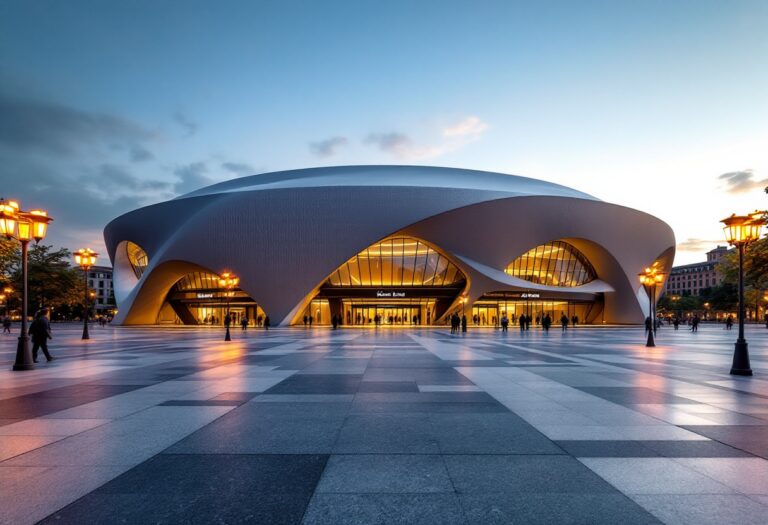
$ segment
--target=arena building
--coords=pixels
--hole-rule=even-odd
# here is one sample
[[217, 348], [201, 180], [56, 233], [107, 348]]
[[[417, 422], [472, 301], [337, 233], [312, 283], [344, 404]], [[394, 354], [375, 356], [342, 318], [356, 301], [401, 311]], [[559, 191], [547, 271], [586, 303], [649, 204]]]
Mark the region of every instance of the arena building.
[[[602, 201], [571, 188], [519, 176], [460, 169], [417, 166], [347, 166], [296, 170], [248, 176], [220, 183], [122, 215], [105, 226], [105, 240], [114, 268], [114, 291], [118, 306], [117, 324], [220, 324], [228, 308], [237, 321], [246, 316], [252, 325], [268, 315], [272, 325], [327, 324], [334, 315], [348, 326], [442, 324], [452, 312], [465, 312], [471, 324], [493, 326], [505, 313], [513, 319], [523, 313], [542, 319], [547, 312], [556, 320], [565, 314], [587, 324], [640, 324], [648, 313], [648, 299], [637, 274], [655, 261], [668, 271], [674, 258], [675, 237], [667, 224], [646, 213]], [[218, 277], [224, 270], [240, 277], [237, 289], [221, 288]]]

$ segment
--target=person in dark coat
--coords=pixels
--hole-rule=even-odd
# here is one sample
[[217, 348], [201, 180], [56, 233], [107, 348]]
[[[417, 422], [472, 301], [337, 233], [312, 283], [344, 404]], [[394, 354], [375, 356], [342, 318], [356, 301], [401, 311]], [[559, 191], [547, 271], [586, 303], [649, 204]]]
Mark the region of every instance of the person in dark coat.
[[526, 320], [526, 316], [522, 314], [519, 317], [519, 324], [520, 330], [521, 332], [525, 330]]
[[41, 350], [49, 362], [55, 358], [49, 352], [47, 345], [47, 340], [52, 338], [49, 321], [47, 317], [48, 313], [48, 309], [42, 309], [37, 314], [30, 326], [28, 332], [31, 337], [33, 344], [32, 352], [33, 356], [33, 361], [37, 363], [38, 350]]
[[265, 330], [269, 330], [270, 324], [270, 320], [269, 316], [265, 316], [263, 324]]
[[462, 314], [461, 321], [461, 331], [463, 332], [467, 332], [467, 319], [466, 315]]
[[547, 313], [544, 317], [542, 321], [542, 326], [545, 332], [548, 332], [552, 322], [552, 320], [549, 314]]
[[562, 331], [566, 331], [568, 327], [569, 321], [568, 317], [564, 314], [561, 317], [561, 323]]

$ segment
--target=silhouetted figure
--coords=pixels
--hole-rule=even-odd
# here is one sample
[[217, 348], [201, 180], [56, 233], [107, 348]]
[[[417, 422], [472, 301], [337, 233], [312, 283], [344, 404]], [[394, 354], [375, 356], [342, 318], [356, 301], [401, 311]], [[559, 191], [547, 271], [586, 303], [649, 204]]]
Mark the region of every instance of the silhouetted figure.
[[576, 327], [578, 320], [578, 316], [574, 315], [571, 320], [571, 323], [573, 327]]
[[728, 315], [726, 319], [726, 330], [731, 330], [733, 326], [734, 322], [733, 317], [730, 315]]
[[12, 325], [10, 317], [7, 315], [5, 315], [2, 322], [3, 326], [3, 334], [11, 334], [11, 325]]
[[308, 322], [308, 318], [307, 315], [304, 315], [303, 318], [303, 324], [306, 328]]
[[506, 314], [507, 313], [504, 313], [501, 318], [501, 324], [502, 332], [505, 333], [508, 331], [509, 320]]
[[542, 321], [542, 326], [545, 332], [548, 332], [550, 327], [551, 327], [552, 320], [549, 314], [546, 314], [543, 320]]
[[241, 330], [245, 331], [247, 329], [248, 325], [248, 318], [244, 316], [241, 320]]
[[532, 316], [530, 315], [526, 315], [525, 318], [525, 329], [527, 332], [530, 328], [532, 320]]
[[569, 321], [568, 317], [564, 314], [563, 314], [560, 319], [561, 323], [561, 329], [563, 332], [567, 330], [569, 322]]
[[520, 331], [523, 332], [526, 328], [526, 316], [521, 314], [519, 317], [518, 324], [519, 322]]
[[33, 346], [32, 351], [33, 357], [33, 361], [37, 362], [38, 351], [41, 349], [47, 360], [50, 361], [54, 359], [49, 352], [47, 344], [48, 339], [52, 339], [49, 321], [47, 317], [48, 309], [41, 309], [38, 313], [28, 329], [28, 333], [32, 340]]
[[699, 315], [694, 315], [694, 316], [691, 322], [691, 330], [692, 332], [696, 332], [698, 331], [698, 327], [700, 320], [698, 316]]
[[270, 320], [269, 316], [265, 316], [263, 324], [264, 328], [268, 331], [270, 326]]
[[674, 330], [678, 330], [679, 328], [680, 321], [678, 317], [676, 316], [675, 316], [672, 321], [672, 325], [673, 323]]
[[338, 326], [338, 319], [337, 315], [334, 314], [331, 319], [332, 325], [333, 330], [336, 330]]
[[463, 314], [462, 313], [461, 322], [461, 331], [464, 332], [462, 333], [467, 332], [467, 317]]

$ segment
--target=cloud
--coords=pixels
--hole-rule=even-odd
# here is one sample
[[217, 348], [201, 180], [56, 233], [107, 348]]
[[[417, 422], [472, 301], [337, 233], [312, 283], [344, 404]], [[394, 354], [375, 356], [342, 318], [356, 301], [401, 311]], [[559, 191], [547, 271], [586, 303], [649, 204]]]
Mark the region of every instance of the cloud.
[[400, 159], [407, 160], [422, 160], [437, 157], [460, 149], [473, 142], [479, 140], [484, 132], [488, 129], [488, 125], [477, 117], [471, 116], [441, 130], [441, 139], [435, 144], [418, 144], [407, 135], [399, 132], [377, 132], [371, 133], [365, 138], [364, 143], [375, 147]]
[[478, 136], [485, 132], [488, 128], [488, 124], [482, 121], [479, 117], [474, 116], [470, 116], [457, 123], [443, 129], [443, 137], [455, 137]]
[[66, 157], [71, 157], [90, 146], [96, 145], [133, 144], [151, 140], [154, 134], [138, 124], [114, 115], [103, 113], [91, 112], [52, 102], [20, 98], [0, 93], [0, 146], [15, 150], [22, 150]]
[[757, 189], [762, 189], [768, 186], [768, 178], [760, 180], [754, 180], [754, 173], [752, 169], [745, 170], [726, 173], [718, 176], [718, 180], [724, 181], [727, 192], [736, 194], [743, 193]]
[[689, 238], [677, 244], [677, 250], [684, 252], [697, 252], [699, 253], [708, 251], [718, 245], [720, 241], [714, 240], [709, 240], [694, 238]]
[[173, 114], [173, 121], [179, 126], [186, 132], [187, 136], [191, 136], [197, 133], [198, 128], [198, 124], [194, 122], [183, 113], [180, 111], [178, 111]]
[[338, 153], [341, 148], [348, 143], [348, 139], [346, 137], [337, 136], [316, 142], [311, 142], [309, 145], [310, 151], [317, 156], [323, 158], [330, 157]]
[[204, 175], [208, 170], [207, 165], [203, 162], [197, 162], [187, 165], [178, 167], [173, 172], [180, 180], [173, 185], [173, 191], [178, 194], [184, 194], [212, 184], [216, 181]]
[[256, 170], [250, 165], [246, 163], [228, 162], [223, 162], [220, 167], [225, 170], [236, 174], [239, 176], [243, 176], [250, 175], [254, 174]]
[[79, 181], [85, 184], [90, 184], [94, 187], [100, 190], [105, 190], [111, 193], [117, 194], [145, 192], [166, 191], [170, 189], [171, 184], [163, 181], [148, 179], [141, 179], [135, 176], [121, 166], [113, 164], [106, 163], [99, 166], [97, 173], [90, 175], [80, 177]]
[[151, 160], [154, 158], [154, 154], [146, 148], [140, 145], [133, 145], [130, 150], [130, 157], [131, 161], [136, 163]]

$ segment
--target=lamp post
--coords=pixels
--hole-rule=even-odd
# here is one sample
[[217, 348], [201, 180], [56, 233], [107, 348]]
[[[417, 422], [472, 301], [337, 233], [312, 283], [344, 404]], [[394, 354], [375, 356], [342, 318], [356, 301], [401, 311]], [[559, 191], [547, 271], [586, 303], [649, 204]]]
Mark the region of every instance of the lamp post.
[[739, 331], [737, 341], [735, 342], [733, 359], [730, 374], [750, 376], [752, 375], [748, 350], [748, 345], [744, 335], [745, 302], [744, 297], [744, 273], [743, 269], [745, 248], [750, 242], [759, 239], [765, 221], [764, 212], [756, 212], [750, 215], [738, 216], [734, 214], [720, 221], [724, 224], [723, 230], [728, 243], [737, 247], [739, 255], [738, 310]]
[[230, 272], [225, 272], [221, 274], [218, 285], [228, 291], [225, 292], [227, 299], [227, 309], [225, 321], [226, 328], [225, 341], [231, 341], [230, 330], [231, 318], [229, 318], [230, 312], [230, 304], [232, 291], [234, 287], [236, 287], [240, 279]]
[[74, 257], [76, 264], [78, 264], [83, 271], [84, 275], [84, 303], [83, 326], [82, 340], [89, 340], [88, 321], [88, 317], [90, 305], [88, 290], [88, 271], [96, 262], [98, 254], [89, 248], [81, 248], [74, 253]]
[[655, 299], [656, 286], [663, 283], [665, 274], [660, 270], [658, 260], [652, 266], [648, 267], [638, 275], [641, 283], [644, 287], [649, 297], [649, 317], [651, 324], [648, 330], [648, 335], [646, 347], [655, 347], [655, 343], [654, 336], [656, 328]]
[[42, 210], [22, 211], [17, 201], [0, 199], [0, 233], [8, 239], [16, 239], [21, 243], [22, 289], [22, 303], [21, 330], [18, 342], [16, 357], [12, 370], [30, 370], [35, 369], [29, 344], [28, 327], [28, 245], [33, 238], [37, 244], [46, 236], [48, 224], [53, 220]]

